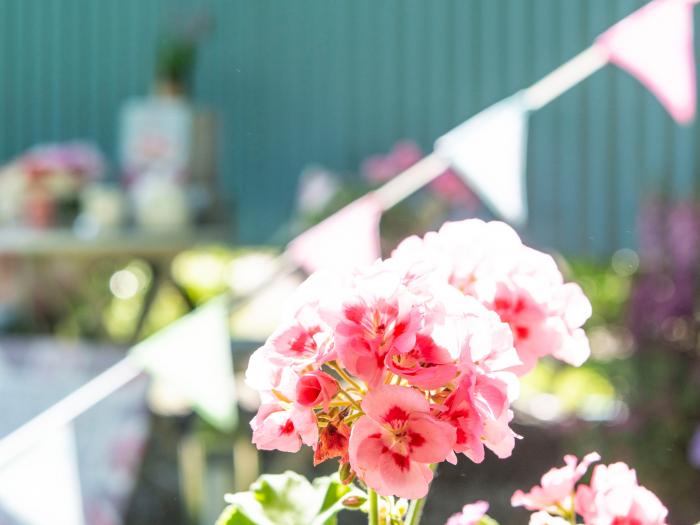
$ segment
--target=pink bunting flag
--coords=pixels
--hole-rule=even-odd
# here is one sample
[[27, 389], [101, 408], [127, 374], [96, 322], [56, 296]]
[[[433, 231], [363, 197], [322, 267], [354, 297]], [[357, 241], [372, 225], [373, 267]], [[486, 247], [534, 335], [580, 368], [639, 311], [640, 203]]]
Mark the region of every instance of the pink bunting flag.
[[696, 108], [696, 79], [693, 40], [693, 2], [689, 0], [654, 0], [616, 24], [600, 36], [596, 42], [608, 55], [609, 61], [624, 69], [634, 76], [654, 94], [675, 120], [681, 123], [688, 123], [694, 119]]
[[382, 212], [381, 202], [373, 195], [369, 194], [353, 202], [299, 236], [288, 245], [287, 252], [297, 264], [310, 274], [317, 270], [371, 264], [380, 256], [379, 224]]

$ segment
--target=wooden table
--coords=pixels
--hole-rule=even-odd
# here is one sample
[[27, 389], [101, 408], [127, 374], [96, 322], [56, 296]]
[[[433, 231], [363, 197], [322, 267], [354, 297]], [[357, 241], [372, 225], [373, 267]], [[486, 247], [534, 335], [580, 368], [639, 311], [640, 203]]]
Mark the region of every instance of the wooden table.
[[219, 227], [185, 228], [174, 230], [123, 229], [103, 232], [93, 236], [82, 236], [70, 229], [48, 229], [0, 228], [0, 255], [35, 256], [74, 256], [101, 257], [130, 254], [147, 258], [169, 256], [199, 245], [225, 242], [230, 240], [228, 229]]
[[142, 258], [149, 266], [153, 274], [152, 283], [146, 294], [132, 338], [134, 342], [139, 336], [159, 288], [164, 282], [168, 282], [179, 291], [183, 298], [190, 307], [194, 306], [178, 284], [171, 279], [169, 266], [175, 256], [183, 251], [205, 245], [230, 243], [229, 229], [221, 226], [199, 227], [161, 230], [149, 229], [124, 229], [104, 231], [92, 236], [83, 235], [70, 229], [32, 229], [9, 227], [0, 227], [0, 257], [9, 257], [21, 260], [21, 269], [25, 271], [30, 282], [41, 273], [38, 269], [40, 261], [51, 259], [86, 261], [128, 257]]

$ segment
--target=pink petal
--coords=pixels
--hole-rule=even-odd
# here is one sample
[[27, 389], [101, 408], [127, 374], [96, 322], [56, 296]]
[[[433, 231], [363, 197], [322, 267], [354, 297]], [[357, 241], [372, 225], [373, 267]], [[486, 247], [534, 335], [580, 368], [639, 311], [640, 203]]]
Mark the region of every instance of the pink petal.
[[433, 473], [427, 465], [406, 459], [399, 458], [395, 455], [388, 454], [384, 454], [381, 458], [378, 464], [378, 469], [382, 479], [384, 486], [376, 489], [378, 493], [385, 496], [392, 495], [408, 499], [418, 499], [423, 497], [428, 494], [429, 484], [433, 477]]
[[362, 407], [364, 412], [373, 419], [378, 422], [385, 423], [387, 416], [394, 417], [402, 416], [404, 413], [407, 419], [409, 414], [416, 412], [429, 413], [429, 403], [424, 396], [418, 390], [407, 387], [392, 385], [383, 385], [375, 390], [369, 391], [362, 402]]
[[376, 438], [370, 438], [370, 436], [379, 433], [381, 429], [372, 419], [366, 416], [361, 416], [352, 427], [349, 442], [349, 456], [351, 464], [355, 470], [360, 470], [368, 467], [374, 463], [382, 452], [383, 446], [380, 439]]
[[412, 460], [418, 461], [422, 463], [438, 463], [443, 461], [452, 451], [455, 441], [455, 429], [450, 425], [446, 423], [438, 421], [427, 415], [416, 415], [411, 418], [409, 422], [408, 431], [410, 436], [411, 448], [410, 455]]
[[585, 455], [579, 464], [576, 468], [576, 474], [575, 481], [577, 481], [584, 476], [591, 464], [595, 462], [600, 461], [601, 457], [597, 452], [592, 452]]

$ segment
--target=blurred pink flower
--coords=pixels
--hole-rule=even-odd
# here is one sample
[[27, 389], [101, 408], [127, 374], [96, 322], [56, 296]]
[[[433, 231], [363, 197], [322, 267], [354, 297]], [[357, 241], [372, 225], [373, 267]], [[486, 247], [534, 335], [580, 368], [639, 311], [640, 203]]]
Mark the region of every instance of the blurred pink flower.
[[477, 525], [486, 513], [489, 507], [488, 503], [484, 501], [478, 501], [474, 503], [465, 505], [462, 510], [462, 511], [451, 516], [448, 520], [445, 525]]
[[365, 160], [361, 170], [366, 179], [371, 183], [377, 184], [385, 182], [391, 179], [417, 162], [423, 157], [423, 153], [418, 145], [410, 141], [401, 141], [396, 143], [390, 152], [386, 154], [372, 156]]
[[599, 465], [595, 467], [590, 485], [580, 485], [576, 493], [576, 510], [584, 519], [586, 525], [665, 525], [668, 511], [655, 494], [644, 487], [638, 485], [635, 471], [622, 462], [609, 465]]
[[399, 171], [405, 170], [422, 159], [423, 153], [420, 147], [410, 140], [404, 140], [396, 143], [394, 146], [390, 156], [394, 164]]
[[[366, 180], [373, 184], [380, 184], [386, 182], [407, 169], [423, 158], [424, 154], [420, 147], [412, 141], [404, 140], [396, 143], [388, 153], [370, 156], [363, 162], [361, 171]], [[430, 182], [429, 187], [433, 193], [451, 205], [460, 205], [472, 210], [478, 206], [479, 200], [461, 178], [452, 169], [447, 169], [445, 172]]]
[[559, 506], [568, 509], [572, 507], [575, 484], [586, 472], [591, 463], [601, 460], [599, 454], [593, 452], [586, 455], [580, 463], [574, 455], [568, 455], [564, 456], [565, 466], [561, 468], [552, 468], [541, 477], [541, 485], [532, 487], [529, 493], [519, 490], [514, 493], [511, 499], [512, 506], [523, 506], [529, 510], [547, 510]]
[[419, 391], [411, 388], [393, 385], [387, 385], [369, 392], [361, 403], [364, 413], [352, 427], [349, 446], [350, 464], [360, 478], [380, 495], [394, 495], [409, 499], [423, 498], [426, 494], [434, 474], [428, 465], [443, 461], [451, 452], [455, 437], [453, 428], [448, 424], [437, 420], [431, 416], [429, 403]]
[[479, 199], [456, 173], [449, 169], [429, 183], [429, 188], [440, 197], [451, 204], [458, 204], [471, 210], [476, 209], [479, 203]]

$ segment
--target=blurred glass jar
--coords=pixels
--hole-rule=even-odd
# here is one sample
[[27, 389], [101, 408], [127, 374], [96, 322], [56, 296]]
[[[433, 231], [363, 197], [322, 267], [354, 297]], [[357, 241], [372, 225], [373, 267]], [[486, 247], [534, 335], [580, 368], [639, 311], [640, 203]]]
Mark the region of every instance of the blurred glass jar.
[[127, 205], [124, 193], [119, 187], [105, 184], [91, 184], [82, 191], [81, 198], [81, 213], [79, 219], [80, 223], [87, 225], [98, 231], [103, 230], [118, 229], [124, 225], [127, 213]]
[[134, 217], [137, 226], [149, 229], [175, 229], [189, 226], [191, 222], [191, 214], [185, 187], [172, 176], [155, 172], [150, 172], [145, 174], [135, 183], [130, 188], [130, 194], [134, 208]]

